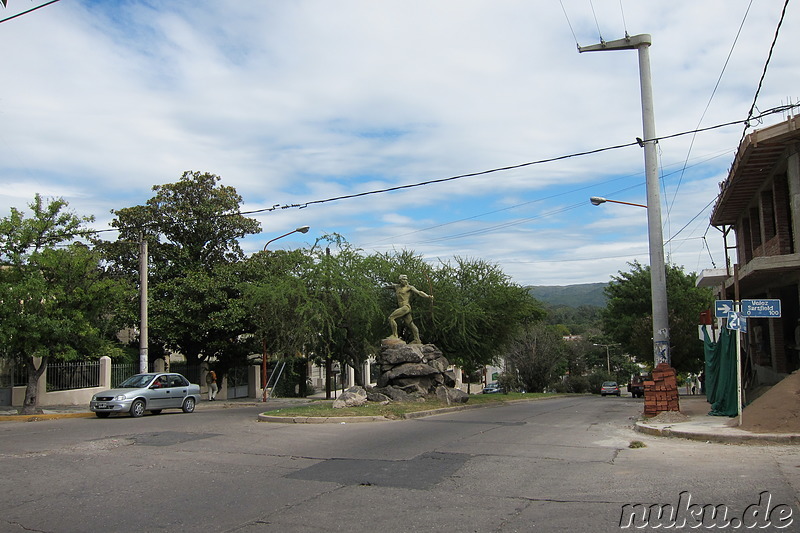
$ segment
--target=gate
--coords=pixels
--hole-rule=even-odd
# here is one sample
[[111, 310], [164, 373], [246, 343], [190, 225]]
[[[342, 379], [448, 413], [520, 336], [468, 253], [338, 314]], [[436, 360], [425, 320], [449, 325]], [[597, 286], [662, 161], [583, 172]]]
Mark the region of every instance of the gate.
[[230, 399], [248, 397], [248, 366], [239, 366], [230, 368], [227, 374], [227, 398]]

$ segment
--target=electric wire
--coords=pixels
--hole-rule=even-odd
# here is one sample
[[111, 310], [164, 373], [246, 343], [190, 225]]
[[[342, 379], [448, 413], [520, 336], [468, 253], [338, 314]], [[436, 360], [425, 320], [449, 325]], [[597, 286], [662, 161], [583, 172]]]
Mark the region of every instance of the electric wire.
[[[711, 94], [698, 122], [696, 128], [700, 127], [719, 87], [740, 36], [754, 0], [750, 0], [730, 49]], [[673, 197], [667, 208], [667, 214], [668, 216], [674, 204], [682, 182], [683, 176], [683, 171], [678, 180]], [[695, 133], [691, 138], [690, 144], [687, 153], [686, 160], [688, 161], [692, 151], [696, 137]]]
[[749, 128], [749, 120], [753, 117], [753, 113], [756, 108], [757, 102], [773, 53], [787, 9], [790, 0], [785, 0], [785, 2], [775, 32], [769, 51], [768, 56], [765, 62], [762, 72], [754, 97], [752, 104], [748, 112], [748, 118], [745, 122], [745, 126], [739, 144], [740, 146], [744, 139], [748, 128]]
[[[640, 146], [640, 141], [636, 141], [541, 159], [524, 163], [495, 168], [486, 170], [391, 187], [338, 196], [301, 203], [285, 204], [276, 204], [271, 207], [252, 210], [231, 212], [208, 216], [203, 219], [253, 215], [295, 208], [302, 209], [315, 205], [385, 193], [442, 183], [473, 177], [481, 176], [579, 157], [635, 146]], [[675, 138], [697, 132], [704, 132], [744, 123], [747, 119], [741, 119], [702, 128], [668, 135], [645, 140], [657, 142], [663, 140]], [[75, 236], [88, 235], [96, 235], [101, 233], [116, 232], [126, 229], [142, 229], [155, 225], [154, 221], [140, 226], [106, 228], [104, 229], [79, 231], [70, 234]], [[761, 112], [756, 118], [760, 118], [777, 113], [781, 113], [800, 106], [800, 104], [787, 104]], [[200, 220], [189, 218], [187, 222]]]
[[61, 0], [52, 0], [46, 3], [27, 10], [12, 16], [8, 17], [4, 19], [0, 19], [0, 23], [6, 22], [30, 13], [37, 10], [60, 1]]

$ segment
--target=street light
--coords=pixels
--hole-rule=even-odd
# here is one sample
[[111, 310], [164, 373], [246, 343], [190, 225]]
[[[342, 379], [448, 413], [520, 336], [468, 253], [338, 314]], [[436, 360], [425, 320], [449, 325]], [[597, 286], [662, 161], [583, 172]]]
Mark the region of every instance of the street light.
[[[263, 341], [263, 351], [262, 358], [261, 377], [263, 390], [262, 397], [262, 402], [266, 402], [267, 396], [267, 355], [266, 338]], [[306, 233], [310, 230], [310, 226], [304, 225], [268, 241], [264, 246], [264, 251], [267, 251], [267, 247], [270, 243], [294, 233]]]
[[292, 234], [295, 233], [302, 233], [304, 234], [308, 232], [311, 226], [305, 225], [306, 226], [301, 226], [291, 231], [270, 240], [264, 245], [264, 251], [266, 251], [269, 244], [277, 240]]
[[607, 370], [608, 374], [611, 374], [610, 369], [610, 356], [609, 347], [612, 346], [620, 346], [618, 345], [620, 344], [617, 343], [613, 344], [594, 344], [592, 345], [600, 347], [604, 347], [606, 348], [607, 356]]
[[650, 34], [642, 34], [617, 40], [579, 48], [578, 52], [613, 50], [630, 50], [634, 49], [638, 51], [643, 129], [643, 140], [637, 139], [644, 150], [647, 202], [649, 247], [651, 274], [651, 288], [653, 325], [653, 346], [655, 365], [662, 363], [670, 364], [668, 311], [667, 306], [666, 278], [661, 215], [654, 110], [649, 52], [652, 41]]
[[608, 199], [601, 197], [590, 197], [590, 201], [593, 205], [597, 206], [607, 202], [635, 206], [644, 208], [648, 207], [645, 205], [627, 202]]

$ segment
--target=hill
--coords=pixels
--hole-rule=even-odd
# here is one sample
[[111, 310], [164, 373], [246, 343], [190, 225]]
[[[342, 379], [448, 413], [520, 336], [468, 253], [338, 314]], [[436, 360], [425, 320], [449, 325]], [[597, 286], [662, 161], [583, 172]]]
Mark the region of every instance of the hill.
[[592, 283], [588, 284], [583, 284], [563, 286], [533, 286], [529, 287], [531, 294], [538, 300], [552, 307], [564, 306], [576, 308], [584, 305], [600, 307], [605, 307], [606, 303], [606, 298], [603, 290], [608, 283]]

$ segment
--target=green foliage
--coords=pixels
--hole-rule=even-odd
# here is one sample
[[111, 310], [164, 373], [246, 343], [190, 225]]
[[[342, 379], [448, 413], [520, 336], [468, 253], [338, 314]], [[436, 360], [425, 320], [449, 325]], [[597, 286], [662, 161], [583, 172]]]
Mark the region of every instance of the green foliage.
[[[650, 278], [650, 269], [634, 261], [629, 272], [620, 272], [607, 287], [608, 305], [602, 314], [603, 330], [608, 337], [621, 344], [625, 352], [635, 355], [638, 361], [652, 364], [653, 356], [652, 329], [652, 312]], [[666, 273], [672, 367], [679, 371], [699, 372], [703, 359], [702, 344], [697, 338], [697, 328], [699, 313], [712, 305], [714, 299], [710, 289], [695, 287], [696, 277], [695, 273], [687, 274], [679, 267], [667, 264]]]
[[[114, 356], [122, 354], [113, 336], [116, 331], [115, 315], [122, 302], [134, 295], [129, 284], [106, 276], [101, 266], [99, 254], [80, 243], [64, 244], [75, 236], [90, 219], [78, 217], [65, 210], [67, 203], [61, 199], [51, 200], [46, 207], [38, 194], [30, 206], [34, 216], [26, 218], [22, 212], [12, 208], [10, 216], [0, 220], [0, 339], [0, 356], [14, 359], [28, 366], [29, 379], [24, 408], [28, 411], [34, 409], [37, 401], [37, 380], [51, 360], [67, 360], [87, 357]], [[42, 365], [36, 370], [33, 357], [42, 357]]]
[[506, 374], [515, 375], [525, 390], [532, 392], [541, 392], [547, 390], [560, 381], [567, 367], [567, 359], [564, 341], [556, 329], [540, 324], [533, 324], [526, 327], [513, 338], [505, 354]]
[[466, 259], [457, 257], [451, 262], [444, 262], [430, 272], [431, 284], [434, 292], [435, 315], [433, 331], [427, 330], [428, 341], [437, 345], [451, 361], [459, 365], [469, 374], [475, 373], [477, 369], [497, 361], [520, 328], [544, 317], [544, 311], [526, 289], [512, 282], [497, 265], [478, 259]]
[[117, 272], [134, 280], [138, 275], [138, 251], [134, 244], [143, 238], [148, 241], [150, 258], [149, 277], [149, 336], [150, 344], [182, 353], [191, 367], [214, 356], [225, 366], [231, 366], [247, 352], [254, 350], [252, 338], [245, 335], [253, 330], [240, 295], [243, 254], [237, 239], [260, 231], [260, 223], [238, 214], [242, 199], [233, 188], [219, 185], [221, 178], [212, 174], [186, 171], [178, 182], [152, 187], [156, 194], [143, 205], [113, 211], [117, 218], [111, 224], [120, 230], [118, 242], [97, 243]]

